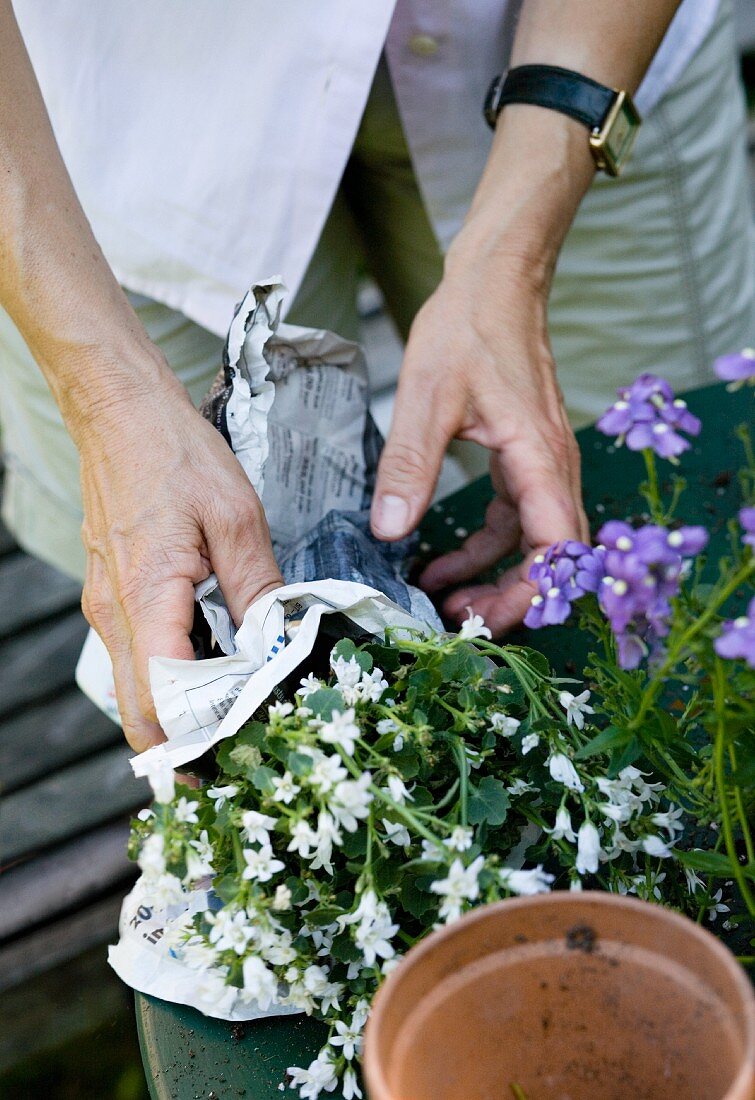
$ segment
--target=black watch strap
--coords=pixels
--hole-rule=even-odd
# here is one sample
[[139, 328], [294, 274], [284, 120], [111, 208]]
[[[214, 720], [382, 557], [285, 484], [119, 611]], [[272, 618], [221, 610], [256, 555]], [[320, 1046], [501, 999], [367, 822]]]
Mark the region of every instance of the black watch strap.
[[507, 103], [527, 103], [552, 109], [571, 116], [583, 124], [590, 130], [600, 128], [616, 98], [616, 91], [578, 73], [555, 66], [536, 64], [518, 66], [494, 80], [489, 90], [485, 105], [485, 118], [493, 129], [501, 110]]

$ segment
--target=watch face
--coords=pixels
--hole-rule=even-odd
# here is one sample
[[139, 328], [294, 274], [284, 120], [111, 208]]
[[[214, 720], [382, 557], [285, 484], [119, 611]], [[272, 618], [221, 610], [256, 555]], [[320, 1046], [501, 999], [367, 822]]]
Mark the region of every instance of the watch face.
[[641, 119], [630, 97], [624, 92], [619, 91], [600, 129], [596, 129], [590, 137], [590, 144], [597, 166], [612, 175], [618, 175], [630, 152], [638, 132]]
[[636, 111], [626, 98], [620, 106], [613, 124], [605, 137], [604, 150], [617, 168], [624, 162], [630, 152], [636, 136], [639, 124], [639, 120]]

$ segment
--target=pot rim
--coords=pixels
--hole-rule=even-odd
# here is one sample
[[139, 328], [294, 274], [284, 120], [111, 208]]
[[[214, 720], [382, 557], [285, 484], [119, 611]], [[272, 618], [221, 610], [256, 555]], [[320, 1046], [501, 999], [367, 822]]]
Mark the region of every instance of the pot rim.
[[392, 1094], [378, 1056], [376, 1043], [389, 1000], [413, 971], [442, 944], [467, 933], [473, 927], [505, 907], [507, 912], [517, 909], [525, 911], [535, 908], [574, 905], [584, 903], [614, 910], [641, 911], [660, 923], [674, 925], [718, 958], [730, 977], [743, 1006], [743, 1053], [742, 1064], [730, 1086], [728, 1095], [736, 1100], [749, 1096], [755, 1070], [755, 994], [746, 973], [733, 954], [714, 934], [683, 915], [662, 905], [623, 895], [594, 891], [556, 891], [546, 894], [513, 897], [477, 907], [465, 914], [458, 920], [432, 932], [410, 950], [397, 967], [384, 981], [375, 997], [366, 1025], [363, 1067], [370, 1094], [376, 1100], [389, 1100]]

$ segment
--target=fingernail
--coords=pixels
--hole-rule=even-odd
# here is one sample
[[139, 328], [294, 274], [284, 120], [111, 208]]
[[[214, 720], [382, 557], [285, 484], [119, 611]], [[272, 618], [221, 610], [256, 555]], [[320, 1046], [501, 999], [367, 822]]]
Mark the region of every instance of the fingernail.
[[405, 534], [409, 520], [409, 505], [407, 501], [400, 497], [387, 493], [378, 499], [373, 518], [373, 525], [376, 533], [386, 538], [397, 538]]

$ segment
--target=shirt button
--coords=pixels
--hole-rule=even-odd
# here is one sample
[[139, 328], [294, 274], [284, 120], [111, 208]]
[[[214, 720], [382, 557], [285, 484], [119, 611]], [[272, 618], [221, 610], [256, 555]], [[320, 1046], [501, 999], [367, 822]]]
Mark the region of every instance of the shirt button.
[[427, 34], [415, 34], [409, 40], [409, 47], [412, 53], [419, 57], [429, 58], [435, 55], [438, 51], [439, 47], [439, 43], [437, 39]]

